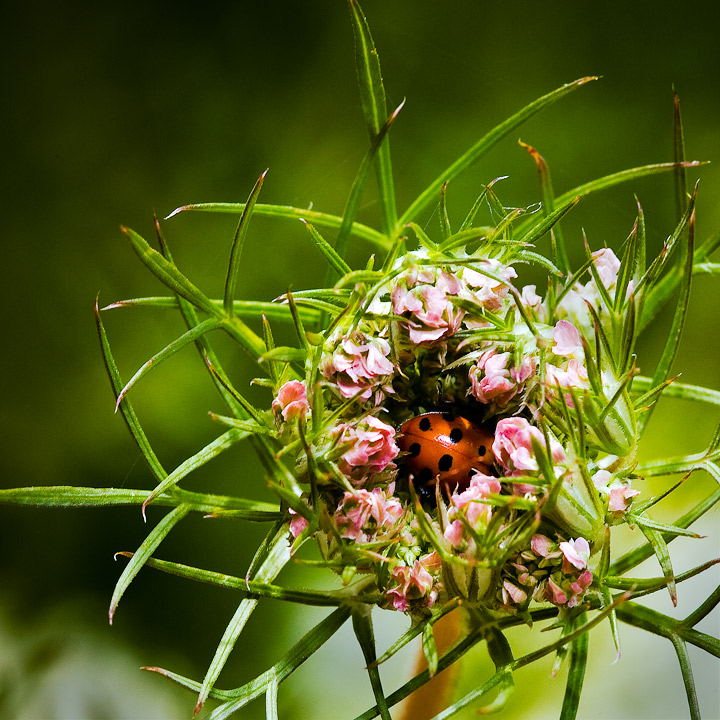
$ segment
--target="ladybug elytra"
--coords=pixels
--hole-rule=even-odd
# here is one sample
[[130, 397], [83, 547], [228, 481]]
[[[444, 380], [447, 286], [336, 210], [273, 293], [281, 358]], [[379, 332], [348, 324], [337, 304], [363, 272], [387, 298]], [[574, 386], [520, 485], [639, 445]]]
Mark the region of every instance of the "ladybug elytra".
[[460, 492], [468, 488], [472, 475], [479, 471], [485, 474], [491, 474], [494, 461], [492, 446], [494, 438], [493, 434], [462, 416], [447, 412], [430, 412], [409, 419], [401, 427], [397, 445], [407, 454], [404, 458], [405, 465], [413, 475], [415, 484], [422, 496], [428, 495], [428, 490], [434, 491], [435, 479], [439, 481], [443, 490], [448, 494], [457, 488]]

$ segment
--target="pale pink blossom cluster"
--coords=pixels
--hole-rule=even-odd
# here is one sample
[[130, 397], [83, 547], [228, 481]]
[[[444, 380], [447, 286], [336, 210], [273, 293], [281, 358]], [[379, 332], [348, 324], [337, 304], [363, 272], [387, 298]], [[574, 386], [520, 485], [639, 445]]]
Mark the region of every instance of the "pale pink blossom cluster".
[[545, 599], [556, 605], [572, 608], [578, 604], [591, 584], [593, 576], [587, 565], [590, 554], [589, 542], [581, 537], [567, 541], [563, 541], [556, 545], [546, 537], [535, 535], [531, 544], [532, 549], [541, 556], [546, 559], [561, 557], [561, 568], [550, 575], [544, 585], [543, 594]]
[[629, 508], [634, 497], [640, 494], [639, 490], [631, 488], [629, 481], [618, 478], [613, 478], [612, 474], [606, 470], [600, 470], [593, 475], [593, 482], [601, 494], [607, 497], [609, 511], [619, 516], [623, 515]]
[[288, 421], [294, 420], [305, 416], [309, 411], [309, 407], [305, 384], [300, 381], [295, 380], [284, 383], [279, 389], [277, 397], [272, 401], [272, 410], [282, 415], [283, 420]]
[[[560, 320], [553, 329], [553, 343], [551, 351], [555, 357], [555, 363], [545, 363], [545, 383], [552, 394], [557, 388], [568, 389], [584, 390], [589, 388], [587, 368], [584, 363], [584, 353], [579, 331], [574, 324], [566, 320]], [[570, 393], [564, 394], [565, 401], [569, 407], [574, 407]]]
[[513, 267], [504, 265], [496, 259], [487, 258], [478, 261], [477, 266], [494, 277], [485, 274], [469, 267], [461, 269], [462, 278], [469, 289], [469, 298], [480, 304], [487, 310], [497, 312], [502, 308], [504, 300], [509, 291], [509, 282], [518, 276]]
[[399, 278], [392, 292], [392, 302], [393, 312], [397, 315], [404, 315], [408, 318], [405, 326], [411, 341], [416, 344], [438, 340], [456, 334], [465, 313], [463, 309], [455, 306], [451, 297], [459, 295], [464, 285], [457, 276], [447, 271], [426, 266], [413, 268], [410, 272]]
[[[533, 445], [533, 439], [541, 447], [547, 450], [544, 435], [538, 428], [530, 424], [525, 418], [519, 417], [502, 418], [497, 425], [492, 449], [495, 457], [505, 472], [506, 477], [520, 477], [537, 474], [539, 467]], [[558, 476], [566, 471], [562, 466], [567, 458], [564, 450], [558, 441], [550, 436], [550, 443], [549, 456]]]
[[433, 606], [441, 588], [439, 579], [441, 570], [441, 561], [438, 553], [434, 551], [417, 559], [412, 566], [406, 565], [397, 565], [392, 570], [389, 585], [386, 594], [393, 608], [403, 612], [410, 610], [414, 607], [429, 608]]
[[340, 445], [349, 446], [342, 455], [340, 466], [344, 474], [351, 475], [355, 470], [361, 474], [367, 472], [379, 473], [386, 469], [398, 455], [399, 449], [395, 441], [396, 430], [393, 426], [383, 422], [374, 416], [368, 416], [357, 422], [342, 424], [337, 430], [340, 434]]
[[381, 337], [371, 337], [359, 331], [350, 336], [341, 338], [331, 354], [324, 355], [322, 371], [325, 377], [335, 382], [342, 396], [346, 398], [357, 396], [363, 400], [369, 399], [374, 391], [378, 391], [375, 398], [377, 405], [383, 398], [385, 393], [392, 393], [392, 378], [395, 372], [395, 367], [389, 358], [390, 348], [388, 341]]
[[543, 534], [534, 534], [531, 540], [530, 546], [516, 556], [514, 560], [505, 566], [502, 586], [498, 594], [502, 604], [506, 609], [513, 610], [528, 603], [530, 598], [539, 601], [546, 600], [558, 606], [573, 607], [578, 604], [591, 584], [593, 576], [587, 565], [590, 554], [589, 542], [581, 537], [567, 541], [555, 542]]
[[466, 523], [474, 530], [482, 533], [490, 520], [492, 512], [492, 506], [484, 501], [492, 494], [499, 494], [501, 490], [500, 482], [496, 478], [477, 472], [471, 478], [469, 487], [462, 492], [452, 494], [450, 498], [450, 507], [448, 511], [448, 523], [444, 532], [444, 537], [455, 550], [472, 552], [474, 542], [467, 531]]
[[394, 482], [384, 489], [375, 488], [371, 491], [361, 489], [345, 492], [333, 516], [334, 523], [342, 537], [363, 543], [369, 542], [376, 533], [391, 529], [397, 522], [404, 512], [402, 505], [394, 495]]
[[[581, 326], [592, 327], [592, 320], [587, 307], [588, 303], [599, 310], [601, 302], [601, 294], [594, 276], [584, 285], [578, 283], [565, 294], [557, 308], [558, 312], [574, 318]], [[600, 281], [608, 293], [609, 297], [613, 300], [616, 291], [618, 274], [621, 262], [610, 248], [603, 248], [592, 253], [592, 261]], [[633, 281], [629, 282], [627, 290], [628, 295], [633, 289]]]
[[499, 352], [495, 349], [489, 349], [482, 353], [468, 373], [471, 384], [470, 393], [481, 403], [502, 408], [506, 407], [511, 400], [522, 391], [527, 380], [534, 375], [537, 367], [536, 358], [532, 355], [525, 355], [520, 362], [519, 366], [514, 362], [510, 352]]

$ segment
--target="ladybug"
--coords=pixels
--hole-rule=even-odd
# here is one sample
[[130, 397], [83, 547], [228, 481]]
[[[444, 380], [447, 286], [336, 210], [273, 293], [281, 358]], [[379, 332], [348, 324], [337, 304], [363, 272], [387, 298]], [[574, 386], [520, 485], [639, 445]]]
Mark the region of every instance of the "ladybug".
[[472, 475], [479, 471], [485, 474], [493, 474], [494, 455], [492, 449], [494, 437], [492, 433], [462, 416], [449, 412], [430, 412], [409, 419], [401, 427], [397, 443], [401, 450], [407, 453], [404, 458], [405, 465], [413, 475], [415, 485], [423, 499], [430, 499], [435, 497], [435, 480], [439, 481], [443, 490], [448, 494], [457, 488], [460, 492], [468, 488]]

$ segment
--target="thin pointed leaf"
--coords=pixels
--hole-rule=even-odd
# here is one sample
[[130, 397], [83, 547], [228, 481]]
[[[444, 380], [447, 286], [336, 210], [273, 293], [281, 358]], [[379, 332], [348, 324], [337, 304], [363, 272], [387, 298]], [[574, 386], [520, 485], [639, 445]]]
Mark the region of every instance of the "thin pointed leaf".
[[[720, 391], [693, 385], [684, 384], [670, 381], [671, 383], [662, 390], [662, 395], [666, 397], [674, 397], [706, 403], [714, 405], [720, 405]], [[643, 390], [653, 388], [652, 379], [647, 377], [637, 376], [633, 380], [632, 390], [638, 389]]]
[[143, 364], [128, 382], [119, 394], [116, 404], [116, 409], [132, 387], [151, 370], [156, 367], [163, 361], [167, 359], [203, 335], [222, 326], [222, 321], [214, 316], [201, 322], [187, 331], [181, 336], [167, 345], [164, 349], [159, 352]]
[[662, 523], [641, 515], [632, 513], [628, 513], [628, 522], [637, 524], [642, 527], [654, 529], [665, 534], [689, 537], [699, 539], [705, 537], [685, 528], [681, 528], [671, 524]]
[[375, 643], [371, 617], [371, 608], [354, 608], [352, 613], [353, 629], [364, 656], [372, 688], [382, 720], [392, 720], [390, 715], [386, 698], [383, 690], [376, 659]]
[[[269, 683], [274, 682], [281, 683], [286, 679], [332, 637], [342, 626], [350, 615], [349, 607], [340, 607], [332, 613], [303, 637], [283, 658], [264, 673], [240, 688], [229, 691], [214, 691], [210, 694], [224, 699], [228, 697], [233, 698], [215, 709], [207, 720], [225, 720], [237, 711], [264, 692]], [[199, 687], [197, 683], [187, 684], [185, 686], [195, 690]]]
[[211, 314], [220, 317], [222, 313], [191, 281], [180, 272], [174, 264], [170, 262], [157, 251], [150, 246], [138, 233], [129, 228], [122, 226], [121, 230], [130, 241], [133, 248], [144, 265], [167, 287], [190, 302], [195, 306]]
[[[161, 481], [165, 478], [167, 474], [151, 446], [146, 436], [131, 404], [126, 397], [120, 404], [120, 411], [132, 437], [151, 470], [157, 479]], [[94, 309], [96, 325], [101, 346], [104, 362], [113, 390], [116, 400], [123, 387], [123, 383], [111, 351], [107, 335], [101, 319], [96, 297]]]
[[175, 486], [179, 481], [198, 468], [202, 466], [252, 433], [235, 429], [231, 429], [224, 433], [181, 464], [170, 474], [152, 491], [143, 504], [142, 511], [144, 517], [146, 507], [157, 497]]
[[225, 286], [223, 307], [226, 315], [232, 316], [234, 309], [233, 304], [241, 258], [245, 240], [254, 206], [258, 197], [268, 170], [266, 169], [257, 180], [245, 204], [234, 235], [228, 266]]
[[[239, 605], [224, 633], [211, 663], [207, 671], [199, 692], [194, 714], [199, 712], [206, 700], [229, 656], [239, 636], [259, 601], [255, 599], [244, 599]], [[252, 579], [256, 579], [263, 582], [270, 582], [274, 579], [290, 558], [290, 550], [287, 540], [287, 526], [282, 526], [275, 534], [270, 543], [270, 551]]]
[[[349, 0], [350, 11], [355, 41], [355, 56], [359, 87], [365, 120], [368, 130], [371, 145], [375, 144], [388, 116], [385, 93], [378, 54], [365, 15], [356, 0]], [[387, 137], [376, 152], [376, 172], [381, 206], [383, 230], [388, 237], [392, 235], [397, 225], [397, 215], [389, 145]]]
[[[276, 599], [292, 603], [323, 607], [334, 607], [342, 604], [346, 601], [343, 596], [325, 591], [299, 590], [282, 587], [274, 584], [255, 581], [167, 561], [149, 557], [145, 562], [146, 566], [157, 570], [193, 581], [233, 590], [240, 592], [244, 597]], [[134, 554], [128, 553], [119, 553], [125, 556], [132, 558]], [[370, 601], [377, 598], [373, 597]]]
[[569, 658], [569, 668], [562, 708], [559, 720], [574, 720], [577, 716], [588, 657], [589, 633], [584, 633], [570, 643]]
[[688, 202], [687, 183], [687, 175], [686, 170], [682, 163], [685, 159], [684, 138], [679, 96], [673, 87], [674, 105], [673, 140], [674, 150], [674, 159], [677, 164], [674, 176], [675, 183], [676, 209], [678, 220], [682, 217], [687, 207]]
[[491, 130], [433, 181], [404, 212], [399, 221], [403, 225], [409, 221], [417, 219], [418, 215], [436, 199], [444, 183], [453, 179], [463, 171], [475, 163], [501, 140], [516, 129], [524, 122], [545, 107], [558, 100], [565, 95], [597, 78], [593, 77], [585, 77], [563, 86], [537, 99]]
[[701, 720], [701, 716], [695, 683], [693, 675], [692, 666], [685, 642], [676, 636], [671, 636], [670, 639], [677, 656], [679, 662], [689, 708], [691, 720]]
[[[305, 219], [317, 226], [338, 229], [342, 226], [342, 218], [338, 216], [306, 209], [280, 205], [256, 203], [254, 207], [254, 215], [292, 219]], [[216, 203], [199, 203], [182, 206], [177, 208], [165, 218], [169, 219], [182, 212], [196, 211], [238, 214], [243, 212], [245, 205], [241, 203]], [[390, 248], [391, 244], [386, 236], [380, 232], [361, 223], [353, 222], [351, 234], [361, 238], [380, 248], [386, 250]]]
[[111, 625], [114, 615], [120, 600], [134, 578], [153, 553], [177, 523], [187, 515], [191, 509], [189, 505], [182, 504], [166, 514], [147, 536], [123, 571], [116, 584], [111, 600], [109, 612], [109, 621]]
[[[249, 318], [260, 318], [265, 315], [272, 320], [282, 320], [286, 321], [291, 319], [289, 306], [273, 302], [263, 301], [235, 300], [233, 304], [233, 312], [240, 317]], [[179, 306], [177, 298], [168, 296], [155, 296], [153, 297], [134, 298], [117, 301], [103, 307], [102, 311], [122, 308], [147, 307], [177, 310]], [[304, 321], [315, 322], [320, 314], [311, 307], [302, 307], [300, 311]], [[222, 307], [222, 300], [210, 299], [219, 311]]]
[[[533, 147], [519, 140], [520, 146], [527, 150], [535, 162], [537, 167], [543, 200], [543, 206], [544, 214], [547, 216], [555, 210], [555, 199], [550, 172], [547, 163], [541, 154]], [[560, 225], [556, 224], [554, 228], [555, 243], [553, 245], [554, 254], [553, 258], [556, 265], [560, 268], [566, 276], [570, 276], [572, 272], [566, 250], [563, 236], [561, 230]]]
[[677, 606], [677, 595], [674, 574], [667, 544], [660, 532], [651, 527], [637, 523], [650, 544], [663, 572], [669, 593], [674, 606]]
[[353, 270], [343, 259], [333, 247], [327, 242], [313, 226], [305, 220], [301, 219], [313, 240], [316, 246], [323, 256], [328, 264], [330, 269], [338, 275], [343, 276]]
[[[687, 247], [679, 296], [672, 322], [661, 357], [653, 375], [653, 385], [659, 385], [667, 379], [678, 350], [688, 311], [691, 285], [692, 285], [692, 270], [694, 243], [694, 210], [688, 224]], [[653, 404], [640, 419], [640, 431], [641, 433], [652, 415], [655, 406]]]
[[342, 222], [335, 241], [335, 249], [340, 257], [344, 258], [348, 242], [363, 190], [378, 150], [381, 146], [387, 133], [405, 104], [405, 100], [400, 104], [387, 119], [376, 137], [375, 142], [372, 142], [365, 155], [353, 183], [343, 213]]

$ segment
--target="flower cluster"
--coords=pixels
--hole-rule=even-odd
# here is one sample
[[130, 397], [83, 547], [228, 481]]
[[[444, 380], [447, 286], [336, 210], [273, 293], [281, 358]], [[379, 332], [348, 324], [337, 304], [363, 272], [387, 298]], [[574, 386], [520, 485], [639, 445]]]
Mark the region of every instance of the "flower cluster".
[[[304, 483], [314, 471], [325, 520], [314, 526], [294, 512], [290, 531], [295, 539], [313, 531], [329, 563], [349, 566], [374, 577], [383, 606], [417, 615], [454, 595], [512, 613], [534, 601], [573, 608], [591, 587], [593, 574], [588, 564], [601, 547], [604, 523], [620, 519], [636, 493], [625, 476], [614, 476], [590, 457], [578, 458], [577, 428], [566, 423], [576, 401], [591, 402], [586, 346], [593, 337], [586, 304], [602, 314], [601, 294], [615, 291], [619, 262], [608, 248], [594, 254], [590, 281], [566, 288], [559, 304], [543, 300], [533, 285], [514, 289], [513, 249], [492, 247], [469, 254], [462, 248], [440, 258], [427, 249], [407, 254], [388, 270], [386, 282], [355, 286], [348, 311], [337, 318], [302, 380], [291, 380], [280, 386], [272, 406], [284, 437], [291, 443], [294, 434], [286, 429], [301, 420], [316, 428], [317, 468], [308, 467], [305, 450], [298, 450], [298, 478]], [[431, 434], [403, 453], [396, 442], [409, 418], [446, 406], [492, 435], [492, 457], [482, 464], [479, 458], [455, 455]], [[312, 418], [306, 395], [310, 387], [322, 396], [322, 417]], [[443, 482], [443, 474], [454, 461], [468, 471], [453, 474], [455, 486]], [[437, 454], [437, 464], [417, 476], [413, 456], [431, 464]], [[601, 511], [587, 515], [588, 491]], [[615, 375], [603, 367], [597, 373], [615, 383]], [[311, 509], [311, 492], [305, 488], [300, 497]]]

